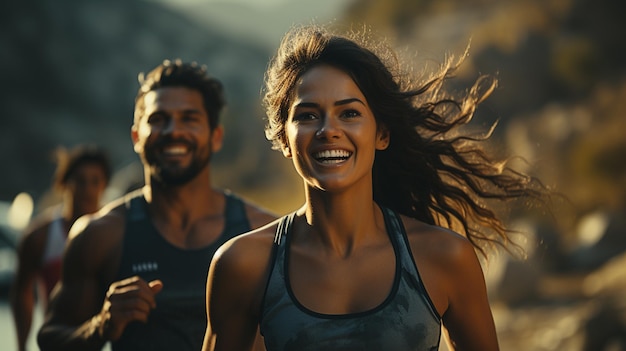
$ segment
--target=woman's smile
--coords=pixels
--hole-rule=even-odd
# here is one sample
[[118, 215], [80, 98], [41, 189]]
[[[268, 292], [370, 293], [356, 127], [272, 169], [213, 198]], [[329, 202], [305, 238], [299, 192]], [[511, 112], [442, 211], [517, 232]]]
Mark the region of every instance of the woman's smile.
[[312, 155], [313, 158], [320, 163], [328, 165], [339, 164], [344, 162], [348, 160], [352, 156], [352, 152], [346, 150], [338, 149], [333, 149], [329, 150], [326, 150], [315, 152]]

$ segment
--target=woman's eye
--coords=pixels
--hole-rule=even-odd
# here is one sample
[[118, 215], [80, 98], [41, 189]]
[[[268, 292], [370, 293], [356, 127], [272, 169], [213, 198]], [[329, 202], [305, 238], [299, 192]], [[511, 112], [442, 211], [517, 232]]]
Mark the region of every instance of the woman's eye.
[[293, 119], [296, 121], [304, 121], [316, 119], [317, 117], [314, 113], [308, 112], [304, 112], [302, 113], [296, 114]]
[[346, 118], [350, 118], [359, 117], [361, 114], [356, 110], [347, 110], [342, 113], [342, 116]]

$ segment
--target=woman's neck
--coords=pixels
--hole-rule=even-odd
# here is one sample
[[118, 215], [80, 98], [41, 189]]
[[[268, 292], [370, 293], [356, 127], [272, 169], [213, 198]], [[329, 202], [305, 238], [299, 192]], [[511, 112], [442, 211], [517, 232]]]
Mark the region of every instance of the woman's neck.
[[350, 191], [334, 193], [313, 189], [306, 189], [306, 204], [298, 211], [298, 215], [303, 215], [307, 225], [306, 231], [307, 240], [319, 241], [322, 247], [342, 256], [347, 256], [361, 245], [365, 245], [373, 240], [377, 240], [379, 235], [386, 233], [381, 211], [373, 200], [372, 191]]

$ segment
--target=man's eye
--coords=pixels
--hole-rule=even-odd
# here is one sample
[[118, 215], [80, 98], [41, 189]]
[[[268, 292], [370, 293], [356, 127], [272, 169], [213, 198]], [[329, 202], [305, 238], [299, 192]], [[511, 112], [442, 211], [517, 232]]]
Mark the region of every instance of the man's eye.
[[194, 123], [199, 121], [200, 120], [198, 116], [194, 115], [186, 115], [183, 117], [183, 121], [189, 123]]
[[165, 116], [159, 114], [150, 115], [147, 121], [150, 124], [159, 124], [164, 122], [165, 120]]

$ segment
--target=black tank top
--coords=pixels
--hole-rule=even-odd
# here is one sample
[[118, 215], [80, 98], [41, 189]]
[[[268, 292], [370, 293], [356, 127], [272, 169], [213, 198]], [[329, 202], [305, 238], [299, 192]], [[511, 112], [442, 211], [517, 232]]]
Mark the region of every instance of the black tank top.
[[163, 290], [156, 295], [156, 309], [152, 310], [147, 323], [135, 322], [128, 324], [120, 340], [111, 344], [114, 351], [160, 350], [174, 350], [178, 351], [189, 350], [197, 351], [201, 349], [206, 327], [205, 300], [206, 278], [211, 260], [216, 250], [229, 239], [250, 229], [243, 202], [231, 194], [226, 194], [224, 230], [217, 240], [210, 245], [199, 249], [187, 250], [176, 247], [165, 240], [157, 231], [147, 213], [147, 204], [143, 195], [134, 193], [126, 202], [127, 214], [120, 269], [116, 280], [136, 275], [148, 281], [159, 279], [163, 282]]
[[396, 270], [392, 290], [383, 303], [371, 310], [352, 314], [338, 315], [321, 314], [310, 310], [299, 303], [293, 293], [287, 276], [289, 261], [290, 232], [294, 214], [283, 217], [277, 229], [273, 253], [274, 259], [263, 302], [260, 327], [268, 351], [359, 350], [392, 351], [399, 350], [429, 351], [438, 349], [441, 329], [440, 319], [422, 283], [410, 250], [404, 227], [399, 218], [393, 211], [383, 208], [386, 229], [394, 249], [396, 260]]

